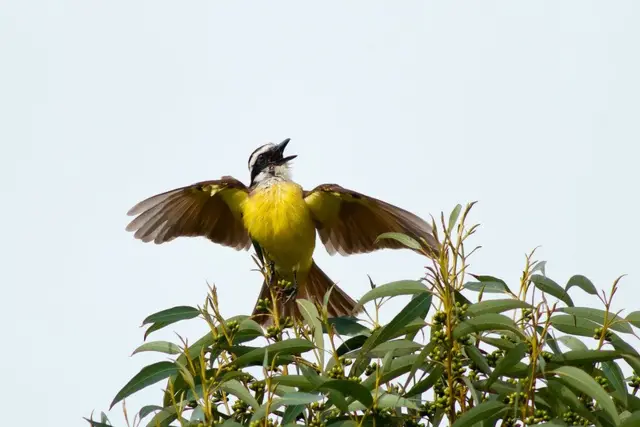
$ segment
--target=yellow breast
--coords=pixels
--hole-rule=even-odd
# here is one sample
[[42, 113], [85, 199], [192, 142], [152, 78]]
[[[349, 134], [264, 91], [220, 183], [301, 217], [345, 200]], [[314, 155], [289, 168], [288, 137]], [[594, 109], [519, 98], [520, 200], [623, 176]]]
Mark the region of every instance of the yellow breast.
[[251, 237], [260, 244], [262, 248], [275, 263], [278, 270], [306, 270], [310, 267], [315, 244], [315, 227], [311, 218], [310, 212], [303, 198], [302, 188], [295, 183], [282, 181], [254, 190], [243, 204], [243, 221]]

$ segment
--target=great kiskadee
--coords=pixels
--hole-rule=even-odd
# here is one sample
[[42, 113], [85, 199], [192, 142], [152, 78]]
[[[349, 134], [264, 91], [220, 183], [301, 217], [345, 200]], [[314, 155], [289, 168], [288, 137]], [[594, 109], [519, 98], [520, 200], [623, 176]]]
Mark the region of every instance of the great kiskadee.
[[[384, 232], [402, 232], [418, 240], [424, 239], [433, 251], [437, 251], [437, 243], [429, 224], [412, 213], [377, 199], [344, 188], [335, 184], [322, 184], [308, 192], [289, 178], [290, 162], [296, 155], [284, 156], [284, 150], [291, 139], [286, 139], [279, 144], [270, 143], [257, 148], [249, 157], [248, 164], [251, 180], [249, 188], [233, 177], [225, 176], [218, 180], [204, 181], [158, 194], [140, 202], [128, 211], [128, 215], [138, 215], [126, 227], [127, 231], [135, 231], [134, 237], [145, 242], [165, 243], [182, 236], [203, 236], [216, 243], [240, 250], [248, 250], [253, 245], [273, 268], [275, 279], [295, 283], [295, 298], [278, 300], [280, 316], [301, 317], [294, 299], [303, 298], [322, 304], [326, 292], [333, 286], [328, 303], [329, 317], [354, 315], [355, 301], [331, 281], [313, 260], [317, 232], [330, 255], [337, 253], [344, 255], [371, 252], [381, 248], [397, 249], [405, 247], [394, 239], [375, 240]], [[270, 284], [276, 282], [264, 280], [259, 299], [271, 301]], [[256, 303], [253, 314], [255, 319], [264, 325], [270, 323], [270, 317], [261, 314]]]

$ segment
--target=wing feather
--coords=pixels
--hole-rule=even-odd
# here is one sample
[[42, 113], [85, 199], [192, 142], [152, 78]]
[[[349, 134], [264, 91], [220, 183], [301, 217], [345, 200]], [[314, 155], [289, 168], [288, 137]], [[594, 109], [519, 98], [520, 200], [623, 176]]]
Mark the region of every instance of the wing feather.
[[325, 184], [305, 193], [305, 200], [311, 211], [316, 223], [318, 232], [321, 240], [330, 254], [339, 253], [343, 255], [371, 252], [382, 248], [395, 249], [406, 248], [400, 243], [391, 239], [384, 239], [376, 243], [378, 236], [386, 232], [397, 232], [406, 234], [420, 241], [424, 239], [432, 249], [437, 251], [438, 243], [433, 234], [432, 227], [425, 221], [414, 214], [391, 204], [342, 187], [335, 184]]
[[240, 204], [247, 197], [248, 189], [243, 183], [231, 177], [224, 177], [219, 180], [205, 181], [157, 194], [139, 202], [130, 209], [127, 214], [136, 217], [127, 225], [126, 230], [134, 233], [134, 237], [144, 242], [165, 243], [173, 240], [178, 237], [205, 237], [214, 242], [240, 250], [250, 248], [251, 240], [242, 222]]

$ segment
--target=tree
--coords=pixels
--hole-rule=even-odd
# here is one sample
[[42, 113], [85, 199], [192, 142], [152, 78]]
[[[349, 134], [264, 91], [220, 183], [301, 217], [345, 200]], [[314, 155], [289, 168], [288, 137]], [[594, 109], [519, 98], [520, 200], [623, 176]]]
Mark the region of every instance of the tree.
[[[461, 427], [565, 425], [638, 427], [640, 423], [640, 400], [636, 395], [640, 386], [640, 353], [621, 336], [636, 337], [633, 327], [640, 328], [640, 310], [623, 316], [610, 310], [619, 279], [614, 282], [609, 292], [598, 292], [588, 277], [573, 275], [564, 287], [545, 275], [545, 263], [534, 259], [535, 250], [526, 256], [523, 273], [515, 287], [496, 277], [467, 273], [468, 259], [477, 250], [466, 251], [465, 242], [479, 227], [465, 225], [473, 203], [463, 208], [459, 204], [450, 214], [447, 222], [442, 214], [436, 231], [442, 248], [422, 280], [405, 280], [374, 286], [358, 300], [373, 307], [361, 320], [353, 317], [328, 318], [325, 305], [298, 299], [304, 322], [281, 318], [268, 307], [264, 307], [273, 317], [273, 325], [264, 329], [247, 315], [225, 319], [220, 315], [216, 290], [213, 286], [202, 307], [177, 306], [146, 317], [146, 335], [184, 319], [199, 317], [209, 325], [211, 331], [192, 344], [150, 340], [134, 351], [155, 351], [173, 356], [171, 361], [160, 361], [145, 367], [116, 394], [111, 407], [145, 387], [166, 380], [162, 401], [142, 408], [132, 417], [130, 426], [260, 426], [293, 425], [324, 426], [446, 426]], [[408, 304], [385, 325], [378, 324], [378, 311], [387, 300], [402, 295], [412, 295]], [[575, 307], [569, 291], [588, 293], [601, 302], [603, 308]], [[426, 245], [398, 233], [386, 233], [379, 238], [396, 239], [411, 248], [425, 251]], [[111, 426], [104, 412], [100, 420], [86, 419], [93, 427]], [[623, 370], [633, 370], [633, 375], [625, 378]], [[277, 285], [272, 291], [275, 299], [279, 296]]]

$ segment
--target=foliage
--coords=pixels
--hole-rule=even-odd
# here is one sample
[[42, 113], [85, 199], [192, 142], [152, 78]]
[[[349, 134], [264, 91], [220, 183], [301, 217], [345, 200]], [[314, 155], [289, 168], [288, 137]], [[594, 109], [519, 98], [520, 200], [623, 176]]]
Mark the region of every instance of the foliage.
[[[640, 324], [640, 311], [625, 316], [611, 312], [611, 302], [618, 288], [617, 279], [608, 293], [598, 293], [591, 280], [581, 275], [573, 276], [564, 287], [545, 275], [545, 263], [532, 260], [535, 250], [526, 257], [523, 272], [515, 286], [493, 276], [468, 273], [468, 259], [476, 249], [466, 252], [465, 242], [479, 227], [465, 225], [472, 203], [463, 208], [458, 204], [447, 220], [441, 214], [437, 234], [442, 246], [421, 280], [402, 280], [370, 288], [358, 301], [372, 306], [360, 317], [327, 318], [326, 305], [297, 300], [305, 321], [295, 323], [272, 312], [273, 325], [264, 329], [247, 315], [224, 319], [220, 314], [215, 286], [211, 289], [203, 307], [174, 307], [147, 317], [145, 336], [170, 324], [198, 316], [208, 324], [210, 332], [192, 344], [150, 341], [133, 352], [151, 351], [163, 353], [170, 358], [145, 367], [114, 396], [112, 407], [141, 389], [164, 381], [163, 400], [141, 408], [132, 418], [124, 409], [128, 426], [260, 426], [293, 425], [324, 426], [446, 426], [461, 427], [567, 425], [632, 427], [640, 425], [640, 400], [636, 395], [640, 386], [640, 354], [621, 337], [633, 339]], [[399, 295], [411, 295], [410, 301], [387, 324], [379, 324], [379, 312], [384, 303]], [[568, 291], [597, 296], [603, 308], [576, 307]], [[392, 232], [379, 237], [392, 238], [427, 255], [425, 243]], [[99, 420], [87, 419], [92, 426], [111, 426], [104, 412]], [[623, 370], [634, 371], [625, 378]]]

